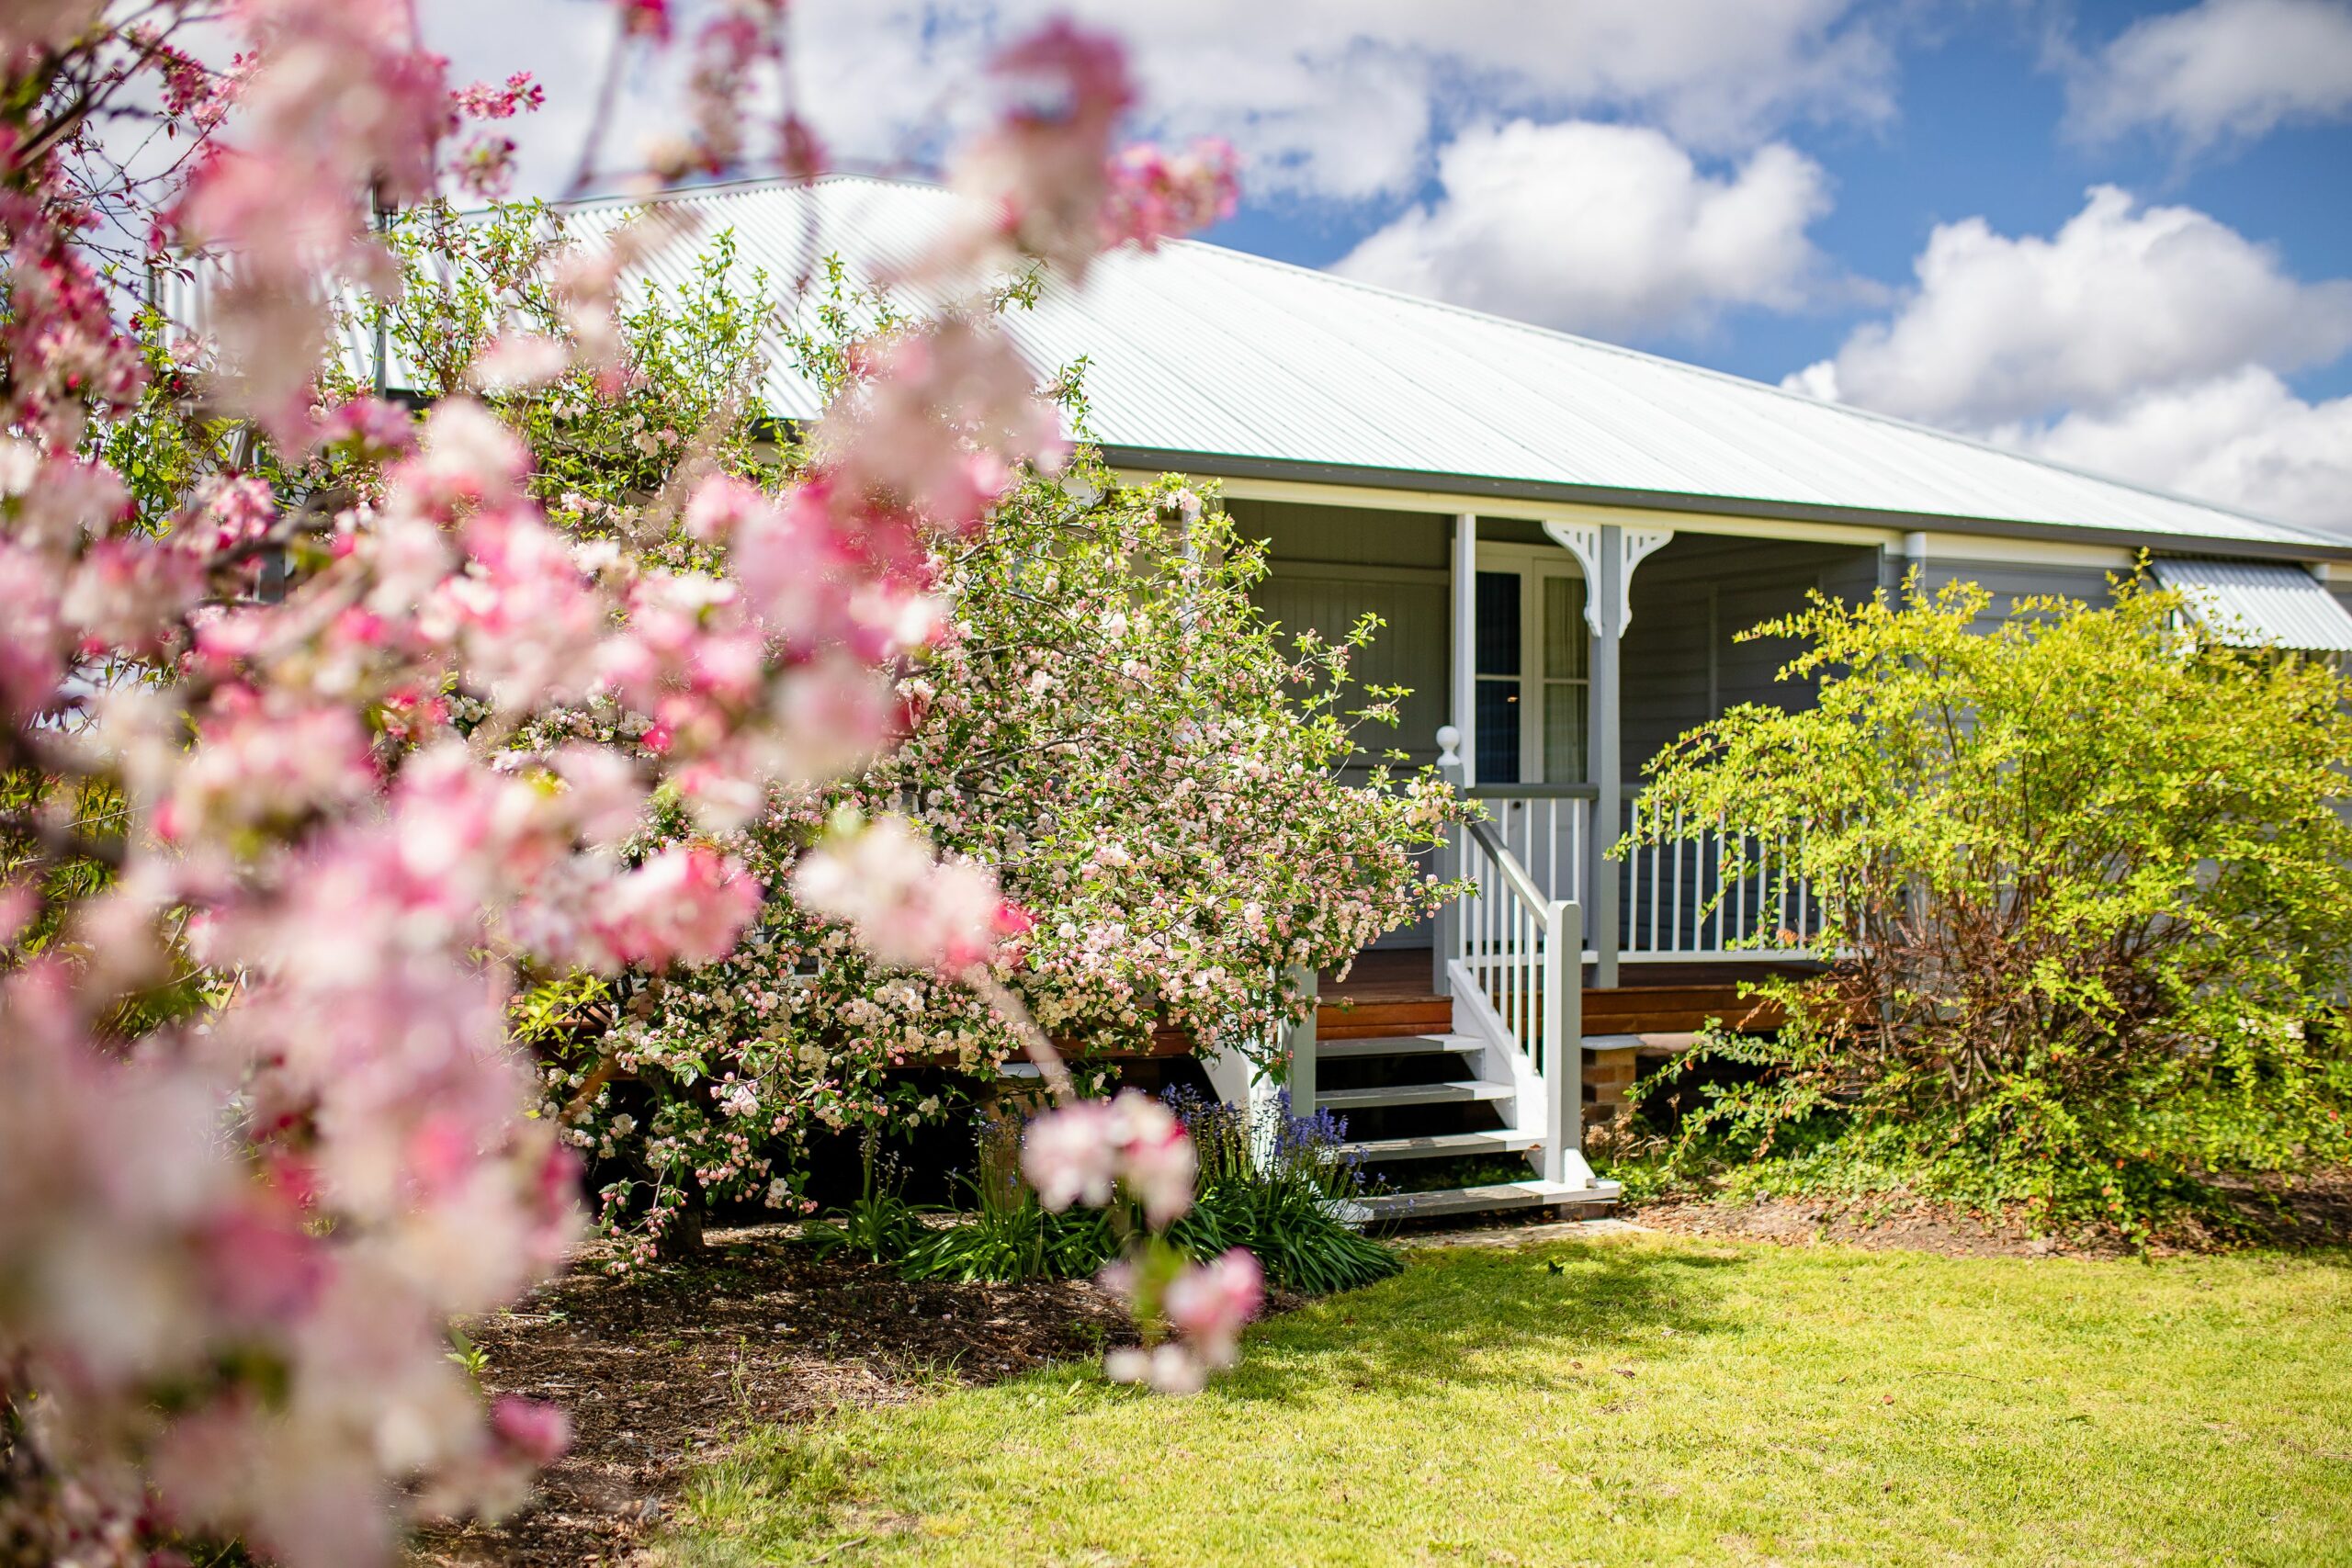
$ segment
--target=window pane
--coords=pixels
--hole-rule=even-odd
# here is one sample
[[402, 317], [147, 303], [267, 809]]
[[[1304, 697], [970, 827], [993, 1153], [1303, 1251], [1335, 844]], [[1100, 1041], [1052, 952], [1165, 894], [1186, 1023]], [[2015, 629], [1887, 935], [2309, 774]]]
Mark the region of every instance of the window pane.
[[1504, 784], [1520, 782], [1520, 684], [1518, 681], [1480, 679], [1476, 682], [1476, 777], [1479, 784]]
[[1584, 621], [1585, 584], [1581, 579], [1554, 576], [1544, 579], [1544, 675], [1553, 678], [1587, 678], [1588, 628]]
[[1476, 673], [1517, 676], [1521, 671], [1521, 630], [1520, 578], [1517, 573], [1480, 571], [1476, 579]]
[[1586, 766], [1586, 709], [1588, 688], [1584, 685], [1551, 681], [1544, 689], [1544, 782], [1548, 784], [1589, 783]]

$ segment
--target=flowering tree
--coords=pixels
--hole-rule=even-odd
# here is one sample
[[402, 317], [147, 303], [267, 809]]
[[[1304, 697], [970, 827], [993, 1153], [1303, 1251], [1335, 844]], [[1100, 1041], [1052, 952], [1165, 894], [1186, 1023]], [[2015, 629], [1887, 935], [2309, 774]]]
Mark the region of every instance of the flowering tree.
[[[649, 1244], [695, 1195], [794, 1201], [772, 1163], [818, 1131], [915, 1121], [941, 1107], [899, 1068], [912, 1063], [988, 1070], [1022, 1043], [987, 995], [850, 935], [904, 879], [896, 863], [924, 852], [901, 816], [958, 862], [989, 869], [1022, 912], [1017, 938], [999, 947], [993, 974], [1056, 1038], [1083, 1053], [1144, 1047], [1155, 1027], [1186, 1030], [1204, 1046], [1261, 1051], [1312, 1004], [1294, 973], [1346, 963], [1375, 936], [1424, 914], [1443, 892], [1415, 863], [1455, 811], [1434, 776], [1348, 787], [1336, 777], [1363, 719], [1390, 716], [1387, 692], [1349, 713], [1348, 645], [1285, 650], [1248, 597], [1263, 556], [1178, 480], [1125, 491], [1092, 465], [1020, 487], [985, 536], [944, 555], [938, 567], [952, 621], [898, 688], [908, 731], [895, 748], [853, 780], [782, 796], [729, 845], [767, 884], [792, 887], [727, 960], [652, 978], [558, 1086], [596, 1150], [632, 1157], [645, 1179], [607, 1188], [608, 1214]], [[871, 825], [811, 853], [829, 821]]]
[[[548, 976], [522, 1001], [529, 1034], [553, 1055], [548, 1108], [586, 1151], [625, 1171], [604, 1188], [605, 1219], [640, 1258], [666, 1242], [694, 1243], [703, 1199], [797, 1203], [796, 1156], [810, 1132], [915, 1120], [944, 1110], [938, 1097], [890, 1069], [919, 1062], [982, 1070], [1020, 1046], [1017, 1028], [964, 976], [931, 966], [929, 936], [879, 949], [848, 934], [864, 896], [892, 899], [930, 841], [976, 869], [956, 870], [983, 940], [1001, 894], [1018, 907], [1019, 939], [999, 949], [993, 973], [1065, 1044], [1112, 1050], [1139, 1046], [1157, 1025], [1255, 1050], [1309, 1005], [1293, 973], [1345, 962], [1376, 935], [1425, 913], [1442, 892], [1415, 864], [1453, 809], [1435, 774], [1347, 788], [1334, 776], [1367, 722], [1394, 721], [1393, 692], [1351, 688], [1346, 666], [1371, 623], [1340, 645], [1283, 649], [1248, 597], [1266, 569], [1261, 552], [1182, 480], [1126, 490], [1082, 446], [1058, 472], [1032, 471], [1001, 499], [986, 533], [933, 546], [922, 565], [948, 619], [897, 682], [899, 737], [876, 761], [837, 783], [777, 789], [746, 816], [743, 802], [683, 793], [647, 817], [645, 844], [710, 831], [774, 893], [749, 938], [723, 961], [603, 982], [580, 975]], [[741, 480], [706, 484], [653, 550], [670, 563], [738, 571], [726, 543], [741, 520], [822, 459], [759, 403], [769, 343], [784, 337], [810, 378], [846, 393], [918, 330], [882, 290], [851, 286], [833, 261], [805, 332], [781, 315], [719, 232], [684, 283], [640, 288], [619, 313], [612, 363], [626, 372], [606, 397], [588, 367], [495, 392], [492, 404], [533, 450], [534, 485], [560, 526], [601, 545], [632, 496], [680, 487], [698, 468]], [[389, 354], [436, 400], [514, 357], [512, 344], [558, 329], [563, 215], [524, 206], [466, 218], [435, 208], [394, 232], [412, 262], [401, 299], [353, 322], [363, 336], [382, 320]], [[608, 693], [536, 718], [543, 742], [659, 743], [657, 723]], [[836, 822], [863, 829], [807, 857]]]
[[[498, 1305], [561, 1261], [575, 1232], [574, 1170], [504, 1038], [515, 976], [552, 965], [599, 973], [718, 958], [754, 918], [763, 890], [740, 861], [706, 840], [636, 852], [649, 807], [677, 797], [722, 817], [783, 784], [811, 784], [889, 733], [893, 678], [943, 622], [924, 564], [944, 543], [973, 538], [1015, 471], [1055, 457], [1054, 427], [1007, 342], [969, 321], [903, 337], [825, 415], [812, 464], [756, 506], [668, 490], [611, 513], [594, 550], [550, 523], [526, 446], [481, 402], [452, 397], [424, 416], [322, 387], [322, 279], [380, 287], [393, 275], [368, 209], [427, 198], [444, 175], [494, 186], [512, 155], [494, 121], [536, 101], [527, 79], [455, 91], [390, 0], [253, 0], [229, 12], [165, 0], [117, 17], [93, 0], [49, 0], [0, 16], [0, 231], [8, 256], [0, 340], [0, 1392], [6, 1401], [0, 1537], [16, 1558], [136, 1561], [170, 1532], [231, 1535], [292, 1564], [382, 1561], [403, 1507], [496, 1506], [564, 1438], [558, 1413], [510, 1401], [485, 1414], [440, 1338], [448, 1316]], [[1104, 243], [1152, 238], [1231, 197], [1223, 163], [1114, 157], [1109, 134], [1129, 92], [1115, 48], [1058, 25], [1011, 48], [995, 68], [1007, 108], [956, 167], [972, 215], [923, 265], [941, 287], [979, 288], [989, 267], [1028, 255], [1078, 276]], [[689, 130], [655, 160], [673, 176], [747, 157], [747, 129], [769, 124], [787, 171], [814, 164], [808, 129], [755, 96], [786, 62], [784, 6], [741, 0], [698, 33]], [[862, 899], [861, 933], [894, 959], [986, 974], [1001, 900], [924, 855], [899, 856], [891, 900]], [[623, 270], [670, 234], [650, 226], [562, 267], [560, 333], [501, 344], [481, 382], [584, 367], [600, 398], [627, 387], [615, 347]], [[1213, 1358], [1249, 1292], [1238, 1261], [1209, 1290], [1179, 1274], [1136, 1292]], [[1089, 1115], [1063, 1143], [1090, 1171], [1160, 1190], [1153, 1128]], [[200, 336], [125, 297], [126, 264], [216, 261]], [[725, 519], [731, 581], [658, 551], [684, 516]], [[543, 720], [603, 697], [638, 716], [625, 745], [551, 737]], [[661, 0], [627, 0], [617, 23], [641, 48], [672, 41]], [[175, 40], [199, 20], [236, 34], [234, 58], [210, 63]], [[178, 423], [130, 417], [156, 398], [186, 405]]]

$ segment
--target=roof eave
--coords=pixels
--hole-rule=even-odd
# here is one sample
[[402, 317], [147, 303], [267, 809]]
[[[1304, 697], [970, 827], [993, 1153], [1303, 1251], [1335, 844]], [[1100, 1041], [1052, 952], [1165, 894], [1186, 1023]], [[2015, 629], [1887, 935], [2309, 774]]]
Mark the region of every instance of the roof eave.
[[1106, 461], [1117, 468], [1182, 472], [1209, 477], [1293, 481], [1334, 486], [1585, 506], [1605, 506], [1766, 520], [1850, 525], [1905, 532], [1923, 531], [2144, 549], [2156, 553], [2208, 553], [2265, 559], [2352, 562], [2352, 542], [2335, 544], [2321, 538], [2271, 540], [2113, 528], [1622, 488], [1109, 445], [1098, 447]]

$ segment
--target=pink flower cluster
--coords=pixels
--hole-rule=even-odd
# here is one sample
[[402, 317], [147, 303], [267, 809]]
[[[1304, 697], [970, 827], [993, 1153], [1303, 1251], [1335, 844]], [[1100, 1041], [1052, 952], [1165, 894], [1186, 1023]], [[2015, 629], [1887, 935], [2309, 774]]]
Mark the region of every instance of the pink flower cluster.
[[[1204, 1265], [1183, 1261], [1159, 1292], [1158, 1311], [1173, 1336], [1144, 1348], [1121, 1348], [1105, 1356], [1105, 1374], [1112, 1382], [1145, 1383], [1159, 1392], [1180, 1394], [1199, 1392], [1210, 1371], [1233, 1365], [1238, 1357], [1241, 1330], [1256, 1316], [1263, 1302], [1263, 1269], [1248, 1250], [1234, 1247]], [[1136, 1270], [1119, 1268], [1107, 1281], [1133, 1295]]]
[[797, 865], [792, 886], [795, 896], [808, 910], [848, 925], [870, 952], [886, 963], [956, 974], [989, 962], [1000, 939], [1023, 927], [1019, 914], [1005, 903], [990, 873], [970, 863], [940, 863], [928, 844], [903, 818], [886, 817], [868, 824], [844, 824]]
[[1107, 1100], [1082, 1100], [1043, 1114], [1029, 1124], [1023, 1153], [1023, 1169], [1047, 1210], [1058, 1213], [1080, 1201], [1097, 1208], [1111, 1203], [1116, 1189], [1123, 1189], [1142, 1210], [1148, 1225], [1161, 1230], [1191, 1209], [1197, 1169], [1197, 1155], [1181, 1122], [1164, 1104], [1130, 1089]]
[[1102, 209], [1105, 248], [1130, 243], [1149, 252], [1161, 239], [1205, 229], [1233, 215], [1238, 201], [1238, 157], [1229, 142], [1205, 138], [1182, 153], [1170, 154], [1154, 145], [1141, 144], [1125, 150], [1111, 162], [1108, 192]]

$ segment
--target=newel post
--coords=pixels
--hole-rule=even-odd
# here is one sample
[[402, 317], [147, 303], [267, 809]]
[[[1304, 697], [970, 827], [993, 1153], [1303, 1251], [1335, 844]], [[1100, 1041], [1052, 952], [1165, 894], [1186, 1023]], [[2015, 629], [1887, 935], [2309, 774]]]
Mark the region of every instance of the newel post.
[[1576, 904], [1555, 900], [1547, 906], [1544, 934], [1542, 1072], [1545, 1096], [1546, 1131], [1542, 1157], [1542, 1179], [1548, 1182], [1582, 1184], [1587, 1167], [1580, 1156], [1582, 1124], [1581, 909]]

